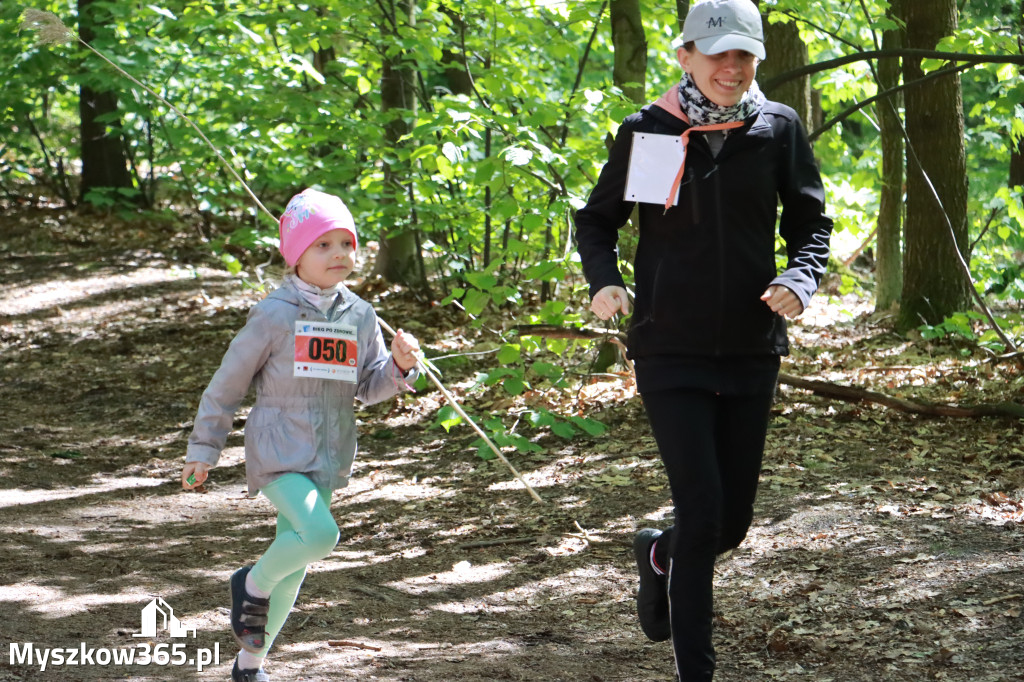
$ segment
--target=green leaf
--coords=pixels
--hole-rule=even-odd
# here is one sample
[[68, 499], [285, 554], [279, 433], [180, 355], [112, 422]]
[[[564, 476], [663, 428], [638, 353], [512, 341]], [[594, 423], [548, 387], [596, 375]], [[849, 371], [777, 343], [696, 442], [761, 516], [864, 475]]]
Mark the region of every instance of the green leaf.
[[497, 361], [504, 365], [515, 363], [520, 359], [520, 346], [516, 344], [504, 344], [500, 349], [497, 356]]
[[552, 379], [560, 378], [564, 372], [563, 372], [562, 368], [547, 362], [535, 362], [530, 367], [531, 371], [545, 378]]
[[564, 438], [572, 438], [577, 432], [575, 428], [571, 424], [564, 422], [559, 422], [551, 425], [551, 430], [554, 434]]
[[233, 275], [239, 274], [242, 270], [242, 266], [239, 260], [234, 256], [228, 253], [222, 253], [220, 258], [222, 263], [229, 272]]
[[500, 179], [500, 165], [495, 158], [491, 157], [482, 160], [477, 164], [476, 171], [473, 180], [474, 184], [483, 185], [489, 183], [492, 179], [496, 178]]
[[438, 151], [438, 146], [435, 144], [426, 144], [415, 149], [410, 156], [410, 160], [417, 160], [424, 157], [436, 155]]
[[607, 427], [601, 422], [593, 419], [576, 416], [569, 417], [573, 423], [590, 436], [598, 436], [602, 435], [607, 431]]
[[507, 378], [511, 377], [523, 380], [524, 374], [521, 368], [498, 367], [493, 369], [484, 375], [482, 382], [484, 385], [491, 386], [495, 385]]
[[496, 456], [486, 442], [482, 438], [478, 438], [473, 444], [477, 447], [477, 456], [483, 460], [488, 461], [496, 458]]
[[509, 377], [502, 382], [502, 386], [505, 391], [511, 395], [516, 396], [521, 395], [528, 385], [521, 379], [513, 377]]
[[453, 180], [455, 177], [455, 170], [450, 161], [443, 155], [437, 155], [435, 159], [438, 171], [446, 180]]
[[527, 267], [522, 270], [523, 275], [526, 279], [545, 281], [564, 279], [566, 272], [560, 261], [548, 260]]
[[526, 416], [531, 425], [536, 428], [540, 428], [546, 426], [550, 426], [556, 423], [556, 420], [553, 414], [549, 411], [545, 409], [539, 409], [528, 412]]
[[468, 273], [466, 276], [466, 280], [471, 284], [481, 290], [488, 290], [497, 285], [498, 281], [497, 277], [490, 274], [476, 272], [478, 273]]
[[443, 427], [446, 432], [450, 432], [451, 428], [463, 422], [462, 418], [455, 409], [455, 408], [449, 405], [444, 405], [439, 409], [435, 420], [434, 425]]
[[469, 314], [475, 316], [479, 316], [483, 311], [491, 300], [488, 294], [477, 289], [470, 289], [463, 300], [463, 305]]
[[522, 219], [523, 227], [528, 231], [532, 232], [541, 228], [546, 222], [546, 217], [535, 213], [529, 213], [524, 215]]
[[533, 152], [522, 147], [512, 146], [505, 149], [501, 154], [510, 163], [514, 166], [523, 166], [529, 163], [533, 157]]

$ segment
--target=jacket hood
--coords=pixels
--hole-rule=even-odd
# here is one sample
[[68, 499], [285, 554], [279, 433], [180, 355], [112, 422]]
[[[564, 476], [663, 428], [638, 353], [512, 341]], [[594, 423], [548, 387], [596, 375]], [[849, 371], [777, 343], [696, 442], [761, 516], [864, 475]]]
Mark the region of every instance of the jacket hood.
[[[302, 295], [288, 280], [283, 280], [280, 285], [269, 293], [266, 298], [271, 298], [300, 307], [306, 306], [311, 308], [315, 307], [309, 302]], [[341, 300], [336, 304], [335, 312], [340, 313], [353, 306], [360, 298], [343, 284], [339, 284], [339, 292], [341, 295]]]
[[678, 90], [679, 85], [676, 84], [651, 104], [664, 110], [684, 122], [690, 124], [689, 117], [683, 112], [679, 103]]

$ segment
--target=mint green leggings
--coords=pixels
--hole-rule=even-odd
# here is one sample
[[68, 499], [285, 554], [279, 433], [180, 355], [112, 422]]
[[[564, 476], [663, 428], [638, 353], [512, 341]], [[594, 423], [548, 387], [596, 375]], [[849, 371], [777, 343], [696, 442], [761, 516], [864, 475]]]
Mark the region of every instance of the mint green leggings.
[[295, 601], [309, 564], [326, 557], [332, 552], [339, 539], [339, 529], [329, 509], [331, 492], [317, 487], [307, 476], [297, 473], [287, 473], [266, 486], [261, 490], [278, 511], [276, 535], [275, 539], [251, 571], [250, 576], [257, 587], [271, 593], [266, 634], [266, 644], [261, 654], [265, 656], [286, 620]]

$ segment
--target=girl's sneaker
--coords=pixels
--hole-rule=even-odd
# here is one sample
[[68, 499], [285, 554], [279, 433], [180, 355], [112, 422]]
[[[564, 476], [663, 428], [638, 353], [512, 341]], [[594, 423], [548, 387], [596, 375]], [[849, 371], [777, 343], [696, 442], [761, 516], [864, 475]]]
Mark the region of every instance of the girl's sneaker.
[[235, 572], [230, 579], [230, 587], [232, 602], [230, 620], [233, 634], [240, 647], [251, 653], [258, 653], [263, 649], [265, 642], [265, 629], [269, 607], [269, 599], [256, 598], [248, 594], [245, 588], [246, 577], [252, 567], [246, 566]]
[[269, 677], [262, 668], [256, 669], [247, 669], [243, 670], [239, 668], [237, 658], [232, 669], [232, 682], [271, 682]]

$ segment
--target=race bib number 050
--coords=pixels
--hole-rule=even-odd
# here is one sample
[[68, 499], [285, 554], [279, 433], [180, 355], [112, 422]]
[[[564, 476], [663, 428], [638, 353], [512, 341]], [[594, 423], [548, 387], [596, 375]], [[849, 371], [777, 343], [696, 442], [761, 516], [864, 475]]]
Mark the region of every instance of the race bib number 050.
[[357, 341], [356, 330], [354, 326], [337, 323], [297, 321], [295, 329], [295, 352], [294, 377], [311, 377], [357, 383]]

